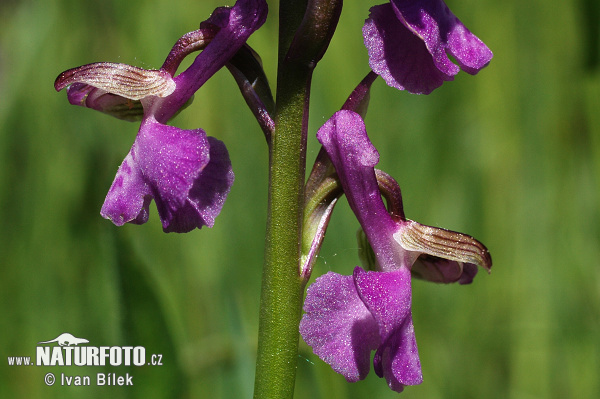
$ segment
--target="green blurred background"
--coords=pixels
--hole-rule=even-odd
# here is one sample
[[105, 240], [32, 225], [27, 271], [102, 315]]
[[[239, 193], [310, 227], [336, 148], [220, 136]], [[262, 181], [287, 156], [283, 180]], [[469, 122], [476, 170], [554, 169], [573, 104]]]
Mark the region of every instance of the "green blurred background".
[[[122, 62], [148, 68], [158, 68], [178, 36], [195, 29], [221, 1], [146, 1], [12, 0], [0, 4], [0, 291], [1, 299], [0, 336], [0, 398], [247, 398], [252, 396], [266, 205], [267, 150], [261, 133], [226, 70], [222, 70], [197, 93], [194, 104], [172, 122], [180, 128], [202, 128], [228, 145], [237, 179], [215, 227], [182, 235], [163, 233], [153, 204], [149, 224], [117, 228], [98, 214], [118, 166], [132, 144], [138, 125], [68, 104], [65, 93], [55, 93], [52, 81], [64, 69], [96, 61]], [[420, 222], [469, 233], [487, 244], [495, 262], [490, 276], [482, 272], [471, 286], [442, 285], [414, 281], [413, 315], [424, 377], [422, 386], [406, 388], [402, 398], [600, 398], [600, 6], [596, 0], [542, 1], [448, 0], [448, 5], [495, 53], [492, 63], [476, 77], [462, 73], [429, 96], [415, 96], [389, 88], [380, 79], [374, 84], [366, 128], [381, 154], [380, 167], [400, 181], [407, 216]], [[309, 161], [318, 153], [314, 132], [336, 110], [369, 69], [360, 29], [373, 2], [346, 1], [338, 30], [324, 59], [315, 71], [311, 110]], [[34, 356], [36, 343], [64, 332], [87, 338], [92, 346], [140, 345], [163, 356], [163, 367], [7, 367], [7, 356]], [[300, 342], [296, 398], [397, 398], [372, 371], [365, 381], [349, 385]], [[359, 227], [343, 199], [336, 211], [312, 278], [331, 270], [347, 274], [358, 261], [354, 232]], [[42, 380], [47, 372], [81, 375], [109, 372], [133, 375], [134, 387], [47, 387]], [[249, 41], [263, 59], [268, 76], [275, 81], [276, 4], [272, 3], [269, 21]]]

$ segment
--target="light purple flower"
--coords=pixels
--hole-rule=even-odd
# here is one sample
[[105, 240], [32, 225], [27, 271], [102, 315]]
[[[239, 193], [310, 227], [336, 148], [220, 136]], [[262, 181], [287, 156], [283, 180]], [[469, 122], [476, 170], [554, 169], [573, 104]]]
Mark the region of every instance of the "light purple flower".
[[[378, 161], [379, 155], [368, 139], [364, 124], [360, 116], [352, 111], [344, 110], [338, 112], [320, 128], [318, 137], [334, 166], [349, 203], [360, 223], [374, 253], [373, 271], [366, 271], [356, 266], [352, 277], [330, 272], [318, 278], [308, 289], [304, 307], [305, 313], [300, 324], [300, 333], [316, 354], [351, 383], [365, 378], [369, 370], [370, 352], [375, 349], [374, 368], [377, 375], [386, 379], [391, 389], [400, 392], [405, 385], [420, 384], [422, 377], [411, 313], [411, 269], [417, 269], [420, 277], [433, 281], [470, 283], [477, 271], [476, 264], [489, 270], [492, 264], [487, 248], [470, 236], [438, 228], [423, 225], [404, 218], [399, 191], [385, 174], [376, 173], [374, 167]], [[377, 178], [391, 190], [392, 214], [384, 206]]]
[[[363, 28], [364, 41], [369, 53], [369, 62], [372, 70], [381, 76], [389, 86], [419, 94], [428, 94], [444, 82], [452, 80], [461, 68], [471, 74], [475, 74], [489, 63], [493, 54], [482, 41], [470, 32], [448, 8], [442, 0], [391, 0], [390, 3], [372, 7], [370, 15]], [[458, 64], [454, 64], [447, 55], [452, 55]]]
[[[63, 72], [55, 81], [55, 88], [59, 91], [66, 87], [70, 103], [98, 110], [126, 120], [141, 120], [140, 129], [132, 147], [119, 169], [101, 210], [101, 215], [120, 227], [125, 223], [143, 224], [148, 220], [149, 204], [154, 199], [165, 232], [187, 232], [205, 225], [212, 227], [232, 186], [234, 178], [228, 153], [223, 142], [208, 136], [202, 129], [184, 130], [165, 124], [187, 104], [195, 92], [213, 75], [228, 62], [245, 43], [249, 36], [265, 22], [268, 7], [263, 0], [240, 0], [231, 8], [219, 7], [208, 20], [202, 23], [201, 29], [185, 35], [176, 43], [160, 70], [147, 70], [124, 64], [104, 63], [89, 64]], [[183, 58], [192, 52], [203, 49], [191, 66], [178, 75], [174, 75]]]

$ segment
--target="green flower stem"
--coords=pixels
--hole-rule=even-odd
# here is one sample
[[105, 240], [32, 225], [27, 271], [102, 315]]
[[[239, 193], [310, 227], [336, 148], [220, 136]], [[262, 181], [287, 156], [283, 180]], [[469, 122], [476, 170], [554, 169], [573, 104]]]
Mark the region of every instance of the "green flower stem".
[[[305, 158], [305, 150], [301, 138], [301, 123], [294, 123], [303, 118], [294, 107], [289, 106], [277, 116], [275, 133], [272, 138], [269, 202], [269, 211], [262, 285], [256, 377], [255, 384], [255, 398], [293, 398], [299, 334], [298, 330], [305, 283], [299, 275], [300, 246]], [[299, 98], [291, 98], [293, 102], [303, 104]]]
[[270, 175], [267, 231], [261, 297], [257, 362], [254, 398], [293, 398], [298, 352], [299, 326], [304, 288], [310, 272], [300, 272], [301, 247], [303, 230], [304, 186], [306, 162], [306, 146], [310, 87], [313, 69], [325, 52], [337, 25], [341, 11], [342, 0], [281, 0], [279, 18], [279, 40], [277, 90], [275, 109], [275, 130], [271, 136], [270, 151]]
[[284, 399], [293, 397], [298, 354], [299, 324], [305, 283], [299, 275], [300, 240], [302, 231], [303, 195], [306, 161], [306, 105], [312, 70], [305, 66], [286, 62], [285, 56], [306, 8], [306, 3], [302, 1], [282, 1], [280, 7], [279, 62], [276, 99], [275, 130], [271, 138], [269, 199], [265, 254], [260, 305], [259, 333], [254, 399]]

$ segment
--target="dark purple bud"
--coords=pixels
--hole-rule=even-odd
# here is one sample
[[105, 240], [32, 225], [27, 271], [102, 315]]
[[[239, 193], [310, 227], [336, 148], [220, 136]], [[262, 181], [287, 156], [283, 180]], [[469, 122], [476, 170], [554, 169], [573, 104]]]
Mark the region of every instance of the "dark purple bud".
[[309, 0], [305, 14], [301, 23], [293, 39], [285, 60], [299, 62], [312, 68], [320, 61], [327, 49], [335, 31], [342, 10], [343, 0]]

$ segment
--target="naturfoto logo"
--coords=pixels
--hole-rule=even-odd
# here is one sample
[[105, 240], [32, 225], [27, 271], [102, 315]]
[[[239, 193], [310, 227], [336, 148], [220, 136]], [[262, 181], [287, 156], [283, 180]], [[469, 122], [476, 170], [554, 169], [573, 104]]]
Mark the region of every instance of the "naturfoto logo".
[[145, 348], [140, 346], [125, 346], [121, 347], [117, 346], [79, 346], [79, 344], [89, 343], [88, 339], [78, 338], [69, 333], [63, 333], [54, 339], [47, 341], [38, 342], [38, 345], [57, 343], [59, 346], [36, 346], [36, 364], [39, 366], [103, 366], [108, 365], [115, 366], [128, 366], [133, 365], [138, 366], [142, 366], [146, 364], [145, 355]]
[[[150, 354], [150, 360], [146, 363], [146, 349], [141, 346], [94, 346], [84, 345], [89, 343], [88, 339], [78, 337], [66, 332], [53, 339], [37, 342], [35, 363], [30, 356], [8, 356], [8, 362], [10, 366], [95, 366], [142, 366], [146, 365], [153, 366], [162, 366], [162, 354]], [[133, 377], [127, 373], [121, 376], [114, 373], [96, 373], [95, 377], [87, 375], [68, 375], [62, 372], [57, 376], [49, 371], [44, 377], [45, 384], [49, 386], [53, 385], [57, 382], [64, 386], [90, 386], [94, 380], [97, 386], [133, 386]]]

